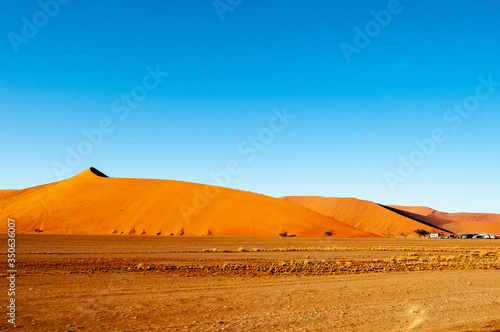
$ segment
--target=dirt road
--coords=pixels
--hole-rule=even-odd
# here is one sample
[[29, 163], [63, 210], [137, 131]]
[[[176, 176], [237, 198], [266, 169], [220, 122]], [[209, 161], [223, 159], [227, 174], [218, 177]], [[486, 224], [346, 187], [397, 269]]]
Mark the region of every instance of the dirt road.
[[[40, 236], [19, 236], [20, 274], [17, 279], [17, 330], [30, 331], [255, 331], [269, 330], [290, 331], [431, 331], [442, 330], [465, 331], [500, 331], [500, 276], [499, 265], [500, 241], [441, 241], [394, 239], [365, 240], [347, 239], [325, 243], [323, 239], [225, 238], [180, 238], [160, 240], [154, 237], [130, 237]], [[7, 299], [3, 290], [0, 329], [12, 328], [5, 317]], [[4, 274], [0, 285], [5, 291], [8, 287]]]

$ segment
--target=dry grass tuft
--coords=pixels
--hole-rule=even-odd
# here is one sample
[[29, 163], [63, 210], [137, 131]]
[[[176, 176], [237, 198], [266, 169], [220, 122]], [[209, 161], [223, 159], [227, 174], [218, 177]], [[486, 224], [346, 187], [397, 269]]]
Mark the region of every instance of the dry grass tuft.
[[440, 260], [440, 256], [438, 255], [434, 255], [431, 257], [431, 261], [438, 262]]
[[490, 253], [490, 251], [486, 250], [482, 250], [479, 252], [479, 256], [482, 257], [488, 256]]

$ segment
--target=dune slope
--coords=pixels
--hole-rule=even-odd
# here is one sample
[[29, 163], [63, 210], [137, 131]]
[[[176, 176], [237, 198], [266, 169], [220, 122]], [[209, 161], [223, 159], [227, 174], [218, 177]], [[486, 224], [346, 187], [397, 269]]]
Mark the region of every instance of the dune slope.
[[[291, 196], [282, 198], [285, 200], [303, 206], [323, 214], [365, 231], [382, 236], [399, 236], [403, 235], [414, 236], [418, 236], [412, 232], [416, 229], [424, 229], [430, 232], [436, 232], [436, 226], [415, 215], [413, 217], [400, 214], [385, 207], [372, 202], [351, 198], [320, 197], [314, 196]], [[440, 229], [446, 233], [447, 229]]]
[[[110, 178], [92, 168], [64, 181], [7, 193], [0, 196], [0, 218], [4, 219], [8, 217], [16, 219], [18, 233], [29, 233], [39, 229], [46, 233], [91, 234], [118, 234], [205, 235], [242, 236], [277, 236], [281, 231], [300, 236], [322, 236], [325, 230], [334, 230], [337, 237], [371, 237], [375, 236], [313, 211], [279, 199], [247, 192], [192, 183], [164, 180]], [[0, 232], [6, 232], [6, 223], [1, 223]]]

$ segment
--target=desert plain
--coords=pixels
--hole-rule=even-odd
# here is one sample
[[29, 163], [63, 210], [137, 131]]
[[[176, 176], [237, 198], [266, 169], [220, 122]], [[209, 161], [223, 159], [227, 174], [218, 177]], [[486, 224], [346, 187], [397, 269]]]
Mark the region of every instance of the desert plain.
[[[309, 238], [259, 237], [84, 235], [52, 234], [19, 234], [16, 241], [18, 250], [17, 303], [17, 331], [257, 331], [268, 330], [291, 331], [438, 331], [500, 331], [500, 243], [496, 240], [392, 238], [337, 238], [327, 237]], [[3, 291], [2, 316], [6, 316], [6, 297]], [[0, 322], [0, 329], [12, 329], [5, 319]], [[8, 287], [5, 273], [1, 278], [2, 290]], [[3, 244], [7, 235], [1, 234]]]

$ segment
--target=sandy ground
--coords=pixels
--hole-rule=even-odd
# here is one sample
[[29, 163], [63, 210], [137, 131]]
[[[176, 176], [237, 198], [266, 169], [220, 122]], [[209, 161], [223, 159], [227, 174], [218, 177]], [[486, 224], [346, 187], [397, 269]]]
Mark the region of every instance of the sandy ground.
[[[411, 330], [500, 331], [500, 240], [343, 239], [180, 237], [124, 236], [20, 235], [17, 239], [19, 277], [16, 284], [17, 300], [17, 329], [24, 331], [244, 331], [278, 330], [283, 331], [406, 331]], [[0, 329], [12, 328], [5, 317], [7, 281], [3, 273], [0, 285], [2, 289]], [[2, 243], [6, 243], [5, 235], [1, 235]]]

